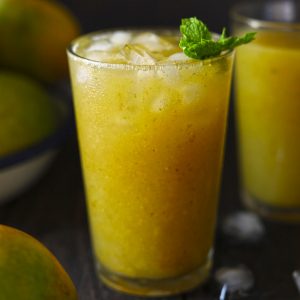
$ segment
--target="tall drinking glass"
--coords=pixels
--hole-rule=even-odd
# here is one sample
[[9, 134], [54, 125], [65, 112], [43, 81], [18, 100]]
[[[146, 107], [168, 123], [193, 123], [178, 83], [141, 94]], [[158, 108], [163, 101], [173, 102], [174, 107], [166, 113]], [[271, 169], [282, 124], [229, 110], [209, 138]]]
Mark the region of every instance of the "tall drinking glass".
[[198, 61], [187, 58], [178, 46], [179, 36], [177, 32], [163, 30], [158, 32], [124, 31], [100, 32], [80, 37], [69, 47], [68, 53], [81, 155], [94, 255], [99, 276], [104, 283], [116, 289], [130, 293], [144, 295], [161, 295], [178, 293], [192, 288], [207, 279], [212, 261], [212, 253], [218, 194], [222, 162], [233, 53], [229, 52], [213, 59]]
[[250, 2], [237, 5], [231, 12], [234, 32], [257, 31], [257, 36], [255, 41], [237, 50], [235, 85], [236, 99], [236, 112], [238, 128], [238, 140], [242, 181], [242, 196], [244, 201], [248, 206], [264, 216], [282, 220], [300, 221], [300, 19], [299, 15], [300, 9], [299, 2], [287, 1], [269, 1], [265, 2]]

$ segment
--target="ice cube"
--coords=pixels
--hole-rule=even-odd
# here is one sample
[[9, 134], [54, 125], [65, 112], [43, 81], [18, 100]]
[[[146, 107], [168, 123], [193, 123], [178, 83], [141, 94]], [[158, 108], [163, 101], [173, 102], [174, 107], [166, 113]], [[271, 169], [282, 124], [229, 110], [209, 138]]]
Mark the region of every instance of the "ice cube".
[[117, 31], [113, 33], [110, 38], [111, 43], [116, 46], [123, 46], [128, 43], [129, 43], [132, 37], [132, 34], [128, 32], [124, 31]]
[[300, 270], [297, 270], [293, 272], [293, 278], [299, 293], [300, 295]]
[[93, 51], [91, 52], [87, 52], [86, 55], [87, 58], [94, 61], [106, 63], [125, 63], [127, 62], [124, 58], [120, 53], [112, 52], [97, 51]]
[[87, 67], [83, 66], [79, 66], [77, 69], [76, 74], [76, 78], [78, 83], [83, 83], [88, 82], [89, 78], [90, 80], [90, 75]]
[[239, 241], [244, 242], [254, 242], [259, 240], [263, 237], [265, 233], [265, 229], [263, 224], [259, 217], [255, 214], [250, 212], [245, 212], [241, 211], [230, 215], [224, 220], [222, 229], [225, 234]]
[[165, 97], [162, 95], [153, 100], [152, 104], [151, 109], [153, 112], [159, 112], [163, 111], [166, 107], [167, 105], [167, 101], [166, 97]]
[[164, 67], [160, 70], [158, 70], [158, 73], [161, 78], [170, 86], [173, 88], [174, 87], [176, 88], [181, 86], [180, 81], [181, 80], [180, 71], [175, 65], [170, 64], [168, 65], [164, 65]]
[[106, 62], [109, 58], [110, 57], [109, 53], [98, 51], [90, 51], [86, 53], [86, 57], [91, 60], [101, 62]]
[[254, 278], [252, 273], [249, 269], [244, 266], [240, 266], [235, 268], [230, 268], [224, 267], [217, 270], [215, 274], [215, 278], [218, 283], [222, 286], [226, 286], [226, 291], [232, 292], [245, 292], [249, 290], [253, 287], [254, 283]]
[[100, 33], [96, 35], [92, 35], [89, 37], [91, 41], [92, 41], [105, 40], [103, 39], [109, 40], [111, 35], [110, 33]]
[[178, 52], [178, 53], [173, 54], [168, 57], [167, 60], [168, 61], [172, 61], [179, 62], [179, 61], [183, 62], [191, 59], [182, 52]]
[[124, 56], [128, 63], [131, 63], [137, 65], [154, 65], [156, 62], [155, 58], [150, 55], [145, 48], [139, 45], [126, 45], [123, 49], [120, 54]]
[[137, 44], [142, 45], [150, 51], [157, 52], [163, 51], [170, 50], [174, 48], [174, 45], [167, 40], [161, 37], [156, 34], [149, 32], [146, 32], [138, 34], [132, 39], [132, 44]]
[[102, 40], [94, 41], [86, 50], [87, 52], [100, 51], [108, 51], [113, 49], [113, 44], [107, 40], [105, 39], [100, 39]]
[[197, 100], [201, 98], [201, 90], [203, 87], [199, 84], [191, 84], [187, 85], [184, 85], [182, 89], [181, 88], [182, 98], [182, 102], [187, 105], [193, 102], [193, 100]]

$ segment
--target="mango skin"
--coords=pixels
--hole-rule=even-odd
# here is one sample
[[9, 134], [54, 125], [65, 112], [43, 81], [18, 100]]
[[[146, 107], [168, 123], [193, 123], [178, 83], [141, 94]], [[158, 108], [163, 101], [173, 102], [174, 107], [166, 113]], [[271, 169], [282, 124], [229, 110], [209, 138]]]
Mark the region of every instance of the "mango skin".
[[45, 89], [39, 83], [25, 75], [11, 72], [0, 71], [0, 157], [17, 152], [30, 146], [37, 143], [54, 132], [59, 121], [59, 113], [58, 108], [54, 101], [50, 97]]
[[54, 0], [0, 0], [0, 67], [6, 67], [27, 73], [38, 79], [47, 82], [54, 82], [62, 78], [68, 74], [67, 61], [65, 51], [70, 42], [79, 34], [79, 26], [77, 21], [71, 13], [63, 6], [58, 2]]
[[77, 296], [76, 290], [70, 278], [58, 261], [50, 252], [49, 250], [38, 241], [29, 235], [12, 227], [0, 225], [0, 299], [5, 300], [76, 300]]

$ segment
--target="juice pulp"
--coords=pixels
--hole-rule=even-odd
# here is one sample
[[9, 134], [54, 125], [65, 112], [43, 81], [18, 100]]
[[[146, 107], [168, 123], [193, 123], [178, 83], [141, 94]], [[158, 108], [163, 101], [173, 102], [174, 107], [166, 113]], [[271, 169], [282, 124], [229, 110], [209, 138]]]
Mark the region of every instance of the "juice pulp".
[[249, 195], [257, 199], [262, 203], [275, 208], [295, 208], [300, 209], [300, 33], [290, 32], [259, 32], [255, 41], [237, 50], [236, 73], [236, 86], [238, 133], [240, 152], [240, 162], [244, 188]]
[[[129, 33], [133, 35], [127, 43], [109, 53], [99, 50], [102, 46], [96, 45], [101, 37], [79, 38], [77, 50], [88, 48], [92, 50], [78, 54], [103, 63], [72, 57], [70, 65], [82, 162], [94, 252], [99, 265], [112, 273], [132, 278], [155, 279], [173, 278], [189, 273], [206, 264], [212, 247], [225, 132], [231, 73], [232, 55], [228, 54], [217, 59], [205, 61], [196, 61], [186, 58], [178, 47], [178, 37], [165, 35], [157, 36], [150, 33]], [[118, 33], [126, 39], [124, 31]], [[132, 42], [133, 37], [140, 42]]]

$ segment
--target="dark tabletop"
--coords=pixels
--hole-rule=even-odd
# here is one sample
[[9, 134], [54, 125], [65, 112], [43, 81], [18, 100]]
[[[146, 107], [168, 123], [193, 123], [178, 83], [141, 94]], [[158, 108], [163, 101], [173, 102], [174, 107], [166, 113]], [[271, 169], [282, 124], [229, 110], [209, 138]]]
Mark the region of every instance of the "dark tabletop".
[[[60, 261], [72, 278], [78, 290], [79, 295], [82, 300], [108, 299], [113, 300], [127, 300], [140, 299], [140, 297], [132, 297], [115, 292], [107, 288], [98, 282], [94, 271], [88, 229], [81, 173], [76, 138], [73, 132], [61, 150], [56, 159], [46, 174], [32, 189], [11, 202], [0, 206], [0, 223], [10, 225], [25, 231], [38, 239], [48, 247]], [[254, 288], [245, 299], [264, 299], [292, 300], [300, 298], [292, 278], [292, 271], [300, 268], [300, 225], [291, 225], [264, 221], [266, 228], [266, 236], [258, 243], [239, 243], [226, 237], [222, 232], [220, 224], [228, 214], [242, 209], [239, 199], [233, 124], [232, 116], [230, 116], [230, 123], [226, 149], [219, 213], [219, 223], [216, 236], [215, 249], [215, 263], [214, 270], [221, 267], [235, 267], [243, 264], [253, 272], [255, 279], [255, 284]], [[190, 293], [168, 299], [194, 300], [198, 299], [209, 300], [218, 299], [219, 288], [212, 278], [206, 285]], [[231, 296], [226, 299], [244, 299], [236, 296]]]

